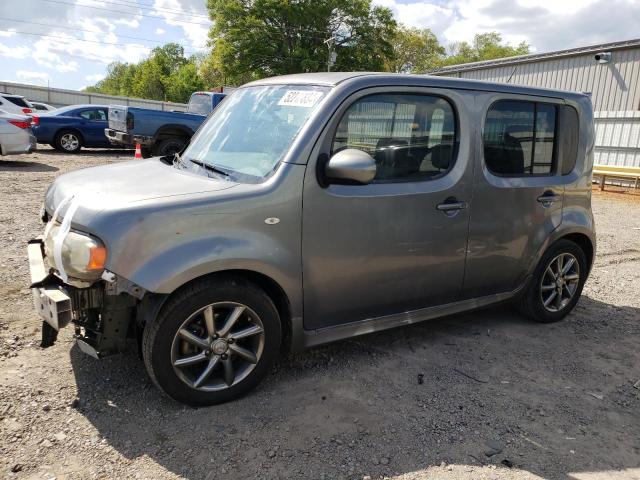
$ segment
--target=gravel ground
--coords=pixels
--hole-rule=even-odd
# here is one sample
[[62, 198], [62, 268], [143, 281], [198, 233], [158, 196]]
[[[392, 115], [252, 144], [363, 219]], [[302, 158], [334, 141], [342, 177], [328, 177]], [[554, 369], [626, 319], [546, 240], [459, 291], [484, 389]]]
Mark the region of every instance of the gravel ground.
[[633, 386], [640, 378], [640, 195], [593, 192], [599, 244], [596, 265], [578, 306], [565, 322], [549, 325], [533, 324], [505, 308], [494, 308], [349, 340], [282, 358], [273, 374], [257, 390], [242, 400], [216, 407], [192, 410], [163, 397], [151, 384], [135, 352], [97, 361], [82, 354], [72, 342], [72, 329], [63, 330], [54, 348], [39, 349], [40, 325], [31, 303], [25, 242], [42, 231], [37, 215], [46, 186], [58, 175], [74, 169], [132, 158], [132, 152], [87, 151], [73, 156], [44, 150], [27, 157], [3, 157], [0, 164], [0, 478], [98, 478], [201, 479], [288, 478], [510, 479], [567, 478], [591, 480], [609, 478], [640, 479], [640, 390]]

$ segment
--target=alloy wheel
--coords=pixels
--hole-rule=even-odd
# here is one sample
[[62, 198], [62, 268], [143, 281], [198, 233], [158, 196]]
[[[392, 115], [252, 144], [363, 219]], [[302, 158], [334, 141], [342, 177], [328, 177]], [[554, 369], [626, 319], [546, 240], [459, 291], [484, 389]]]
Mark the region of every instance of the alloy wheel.
[[247, 377], [256, 366], [263, 352], [265, 340], [263, 324], [257, 314], [247, 306], [233, 302], [218, 302], [201, 308], [186, 319], [175, 334], [171, 349], [171, 362], [176, 375], [191, 388], [204, 391], [216, 391], [223, 390], [237, 384]]
[[558, 312], [562, 310], [572, 301], [579, 286], [580, 280], [580, 272], [579, 263], [574, 255], [567, 253], [561, 253], [552, 259], [545, 270], [540, 285], [540, 293], [542, 302], [545, 309], [551, 312]]
[[77, 149], [79, 145], [79, 140], [76, 135], [69, 133], [65, 133], [60, 139], [60, 144], [64, 150], [69, 151], [73, 151]]

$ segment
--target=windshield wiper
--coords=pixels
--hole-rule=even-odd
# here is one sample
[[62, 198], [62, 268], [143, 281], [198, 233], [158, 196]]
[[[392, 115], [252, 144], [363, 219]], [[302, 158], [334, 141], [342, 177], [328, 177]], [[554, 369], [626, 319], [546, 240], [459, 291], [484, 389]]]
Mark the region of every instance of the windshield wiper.
[[230, 177], [229, 173], [214, 166], [209, 164], [192, 159], [189, 159], [190, 162], [206, 169], [215, 173], [222, 175], [226, 177]]

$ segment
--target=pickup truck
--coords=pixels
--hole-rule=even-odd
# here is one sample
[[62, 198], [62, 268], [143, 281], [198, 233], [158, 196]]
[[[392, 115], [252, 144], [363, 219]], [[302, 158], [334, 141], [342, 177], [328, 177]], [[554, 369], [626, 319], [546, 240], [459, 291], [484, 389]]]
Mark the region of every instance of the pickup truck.
[[118, 145], [124, 145], [141, 144], [143, 157], [170, 155], [181, 151], [208, 115], [222, 100], [227, 95], [223, 93], [203, 92], [196, 92], [191, 95], [188, 105], [187, 112], [163, 111], [136, 107], [111, 105], [109, 109], [109, 126], [103, 131], [111, 144]]

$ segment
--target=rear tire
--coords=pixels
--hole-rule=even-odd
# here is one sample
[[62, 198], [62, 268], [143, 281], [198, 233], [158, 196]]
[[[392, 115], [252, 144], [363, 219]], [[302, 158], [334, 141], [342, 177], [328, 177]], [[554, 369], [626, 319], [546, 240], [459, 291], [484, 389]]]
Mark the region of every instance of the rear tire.
[[566, 317], [573, 309], [579, 300], [587, 275], [588, 269], [586, 256], [583, 250], [575, 243], [565, 239], [561, 239], [549, 247], [538, 264], [530, 281], [517, 306], [520, 312], [535, 321], [543, 323], [550, 323], [559, 321]]
[[147, 371], [156, 385], [173, 399], [194, 406], [214, 405], [236, 399], [253, 389], [269, 372], [279, 353], [282, 332], [279, 315], [273, 302], [260, 288], [240, 278], [206, 279], [198, 281], [174, 294], [162, 308], [157, 318], [146, 326], [143, 333], [142, 350]]
[[168, 139], [164, 139], [160, 141], [155, 145], [154, 150], [155, 155], [160, 156], [165, 156], [172, 155], [181, 151], [186, 146], [187, 141], [181, 138], [170, 138]]
[[58, 133], [55, 137], [53, 147], [58, 151], [66, 153], [77, 153], [81, 150], [82, 146], [82, 138], [77, 132], [69, 130], [63, 130]]

